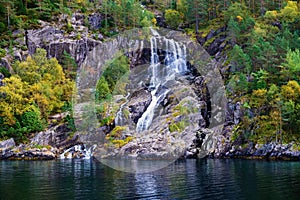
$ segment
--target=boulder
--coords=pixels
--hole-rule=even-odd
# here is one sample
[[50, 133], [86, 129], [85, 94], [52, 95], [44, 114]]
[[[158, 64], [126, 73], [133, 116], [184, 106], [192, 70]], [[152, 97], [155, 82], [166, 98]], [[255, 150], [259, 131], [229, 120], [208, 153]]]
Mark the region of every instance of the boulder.
[[12, 68], [10, 63], [7, 57], [2, 57], [4, 58], [1, 58], [0, 62], [0, 66], [1, 66], [5, 67], [8, 71], [12, 71]]
[[16, 146], [15, 142], [13, 138], [10, 138], [10, 139], [2, 141], [0, 141], [0, 150], [2, 151], [6, 151], [6, 150], [14, 148]]
[[42, 146], [52, 146], [61, 149], [61, 151], [65, 149], [80, 143], [78, 140], [79, 139], [78, 135], [76, 135], [71, 138], [69, 137], [70, 129], [68, 129], [67, 125], [63, 124], [64, 125], [59, 125], [52, 127], [49, 129], [45, 131], [40, 132], [33, 137], [30, 141], [30, 145], [33, 146], [37, 145]]
[[167, 27], [164, 16], [160, 14], [157, 14], [155, 17], [156, 21], [156, 25], [160, 27], [165, 27], [166, 28]]

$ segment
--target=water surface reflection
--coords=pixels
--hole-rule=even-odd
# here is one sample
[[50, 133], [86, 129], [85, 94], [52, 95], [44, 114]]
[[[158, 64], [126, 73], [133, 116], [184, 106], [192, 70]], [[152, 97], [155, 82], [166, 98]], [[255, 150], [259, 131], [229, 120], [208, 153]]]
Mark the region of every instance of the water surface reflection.
[[300, 162], [276, 162], [256, 161], [234, 160], [207, 160], [180, 160], [158, 171], [144, 174], [135, 174], [122, 172], [114, 170], [98, 162], [85, 160], [39, 161], [0, 161], [0, 199], [116, 199], [298, 199], [300, 192]]

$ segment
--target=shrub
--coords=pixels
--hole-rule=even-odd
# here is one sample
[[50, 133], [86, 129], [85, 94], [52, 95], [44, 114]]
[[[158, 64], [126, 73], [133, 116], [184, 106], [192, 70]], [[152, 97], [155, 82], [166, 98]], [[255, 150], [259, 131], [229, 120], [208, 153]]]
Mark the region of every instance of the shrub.
[[271, 21], [275, 21], [277, 19], [278, 15], [277, 11], [268, 11], [266, 12], [264, 17], [269, 20]]
[[8, 71], [10, 70], [8, 70], [4, 67], [0, 67], [0, 73], [1, 73], [7, 78], [9, 78], [11, 75], [12, 74]]
[[98, 81], [96, 87], [96, 99], [99, 101], [105, 100], [105, 99], [109, 98], [110, 94], [111, 95], [110, 91], [109, 86], [105, 78], [103, 77], [105, 76], [101, 76], [101, 77]]
[[178, 28], [178, 27], [183, 21], [182, 22], [182, 17], [181, 13], [178, 12], [178, 11], [170, 9], [169, 9], [165, 11], [165, 15], [166, 23], [172, 28]]
[[0, 33], [4, 32], [6, 29], [6, 27], [4, 23], [2, 22], [0, 22]]
[[146, 19], [148, 18], [146, 17], [145, 16], [141, 22], [141, 26], [144, 27], [150, 27], [152, 25], [150, 20]]
[[23, 114], [21, 117], [20, 124], [21, 126], [26, 128], [26, 132], [32, 132], [44, 130], [42, 129], [44, 128], [43, 123], [41, 117], [41, 113], [39, 109], [35, 106], [31, 106], [31, 110], [28, 111], [24, 113]]
[[4, 57], [6, 55], [6, 51], [4, 49], [0, 48], [0, 57]]

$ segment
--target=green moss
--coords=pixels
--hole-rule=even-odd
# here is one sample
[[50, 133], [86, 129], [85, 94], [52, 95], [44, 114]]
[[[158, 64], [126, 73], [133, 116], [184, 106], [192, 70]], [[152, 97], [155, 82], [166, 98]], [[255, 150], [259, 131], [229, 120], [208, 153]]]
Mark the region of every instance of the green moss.
[[185, 100], [181, 101], [176, 107], [175, 105], [173, 116], [184, 115], [189, 115], [189, 114], [198, 112], [198, 109], [194, 106], [192, 102], [188, 100]]
[[130, 112], [128, 111], [130, 110], [124, 109], [123, 112], [124, 117], [127, 119], [129, 119]]
[[182, 132], [186, 127], [190, 125], [190, 124], [187, 120], [183, 120], [175, 123], [171, 123], [169, 126], [169, 131], [172, 132]]
[[126, 130], [126, 126], [117, 126], [110, 132], [110, 136], [117, 138], [121, 137], [122, 132]]
[[127, 144], [131, 141], [132, 141], [133, 137], [129, 136], [131, 137], [127, 137], [126, 139], [122, 140], [112, 140], [113, 145], [114, 144], [116, 148], [120, 148]]

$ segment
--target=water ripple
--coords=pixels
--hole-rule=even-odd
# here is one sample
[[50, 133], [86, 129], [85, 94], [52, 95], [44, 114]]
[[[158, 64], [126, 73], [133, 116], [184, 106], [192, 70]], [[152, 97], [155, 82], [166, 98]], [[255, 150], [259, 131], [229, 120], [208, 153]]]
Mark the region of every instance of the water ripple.
[[180, 160], [161, 170], [146, 174], [133, 174], [116, 171], [99, 163], [85, 160], [86, 161], [52, 161], [38, 162], [14, 161], [0, 161], [0, 199], [45, 199], [49, 200], [54, 199], [125, 199], [197, 199], [298, 199], [300, 192], [300, 162], [276, 162], [233, 160]]

